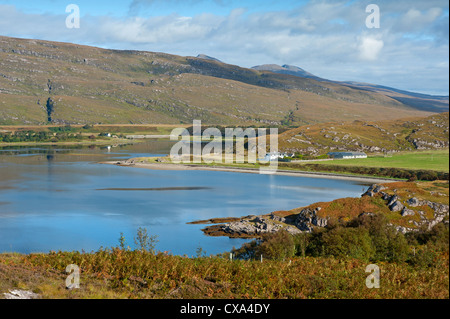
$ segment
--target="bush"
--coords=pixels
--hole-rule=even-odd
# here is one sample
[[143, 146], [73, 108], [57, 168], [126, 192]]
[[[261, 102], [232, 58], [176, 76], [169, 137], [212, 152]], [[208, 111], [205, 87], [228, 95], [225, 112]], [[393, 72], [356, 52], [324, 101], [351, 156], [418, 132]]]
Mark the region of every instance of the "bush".
[[[317, 257], [331, 256], [340, 258], [349, 257], [374, 262], [407, 262], [420, 267], [427, 267], [433, 263], [440, 254], [448, 252], [449, 246], [449, 226], [442, 223], [438, 224], [431, 230], [425, 230], [415, 233], [404, 234], [396, 230], [394, 226], [390, 225], [387, 217], [383, 214], [363, 214], [348, 222], [333, 222], [326, 228], [316, 228], [310, 233], [303, 233], [293, 236], [283, 230], [273, 234], [265, 234], [262, 238], [243, 245], [241, 248], [232, 250], [239, 259], [259, 259], [260, 255], [267, 259], [282, 259], [289, 258], [295, 255], [304, 257], [308, 256]], [[411, 246], [417, 247], [417, 253], [412, 255]]]
[[439, 255], [438, 250], [434, 245], [426, 245], [420, 249], [418, 249], [414, 255], [409, 259], [409, 263], [414, 266], [420, 268], [427, 268], [431, 267], [436, 266], [436, 261]]
[[403, 234], [398, 232], [394, 227], [390, 225], [386, 216], [382, 214], [366, 214], [358, 217], [349, 223], [349, 227], [361, 227], [368, 230], [371, 239], [373, 250], [373, 254], [371, 257], [371, 261], [381, 261], [385, 260], [392, 261], [398, 261], [396, 262], [404, 261], [408, 258], [409, 250], [408, 242]]
[[264, 258], [277, 260], [278, 259], [283, 259], [293, 257], [295, 254], [295, 245], [294, 240], [292, 235], [285, 231], [279, 231], [272, 234], [265, 234], [262, 239], [262, 241], [257, 252], [259, 255], [263, 255]]
[[369, 260], [374, 253], [371, 239], [368, 230], [361, 228], [350, 228], [338, 227], [323, 234], [323, 250], [325, 255], [340, 257], [351, 257], [365, 260]]
[[255, 240], [249, 243], [244, 244], [241, 248], [232, 250], [236, 258], [248, 260], [251, 259], [259, 259], [262, 254], [264, 259], [279, 260], [295, 256], [296, 249], [293, 236], [285, 231], [279, 231], [277, 232], [264, 234], [261, 239]]
[[408, 234], [407, 238], [410, 244], [415, 245], [425, 245], [432, 244], [441, 251], [449, 250], [449, 226], [442, 223], [437, 223], [431, 230], [423, 229], [418, 232]]

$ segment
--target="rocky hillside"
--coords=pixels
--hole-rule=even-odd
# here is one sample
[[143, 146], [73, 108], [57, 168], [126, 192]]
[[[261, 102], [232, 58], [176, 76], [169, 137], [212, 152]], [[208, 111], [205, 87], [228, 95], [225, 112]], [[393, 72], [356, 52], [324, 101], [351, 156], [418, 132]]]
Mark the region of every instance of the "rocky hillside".
[[348, 222], [361, 215], [384, 214], [398, 231], [405, 233], [425, 228], [430, 229], [438, 223], [449, 223], [449, 181], [434, 181], [417, 183], [397, 182], [377, 185], [373, 185], [359, 198], [343, 198], [328, 202], [316, 203], [306, 207], [298, 208], [288, 211], [278, 211], [267, 215], [255, 216], [247, 216], [216, 225], [209, 226], [204, 229], [205, 234], [212, 236], [222, 236], [246, 238], [254, 238], [266, 233], [273, 233], [284, 229], [293, 235], [302, 232], [310, 232], [317, 228], [327, 227], [329, 223]]
[[207, 56], [184, 57], [154, 52], [110, 50], [73, 44], [11, 38], [0, 36], [0, 124], [86, 124], [105, 123], [139, 124], [149, 123], [168, 124], [191, 123], [194, 118], [209, 124], [270, 125], [290, 124], [297, 125], [333, 121], [344, 121], [369, 118], [375, 120], [431, 115], [431, 112], [406, 104], [383, 93], [331, 82], [323, 82], [308, 78], [244, 68], [223, 63]]
[[405, 120], [381, 121], [374, 122], [357, 120], [352, 123], [328, 123], [312, 125], [306, 125], [281, 133], [279, 139], [279, 147], [285, 151], [310, 155], [318, 155], [333, 151], [358, 151], [370, 153], [374, 153], [449, 148], [449, 112], [422, 118], [412, 118]]

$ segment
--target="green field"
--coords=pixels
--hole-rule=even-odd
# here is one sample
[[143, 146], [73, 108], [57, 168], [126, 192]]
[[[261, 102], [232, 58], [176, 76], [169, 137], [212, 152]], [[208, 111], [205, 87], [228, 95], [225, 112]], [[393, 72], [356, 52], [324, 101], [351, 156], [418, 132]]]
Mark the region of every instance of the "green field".
[[422, 170], [449, 171], [449, 150], [424, 151], [408, 152], [395, 154], [390, 157], [369, 157], [366, 159], [358, 159], [336, 160], [332, 161], [333, 165], [351, 166], [372, 167], [400, 168], [407, 169]]

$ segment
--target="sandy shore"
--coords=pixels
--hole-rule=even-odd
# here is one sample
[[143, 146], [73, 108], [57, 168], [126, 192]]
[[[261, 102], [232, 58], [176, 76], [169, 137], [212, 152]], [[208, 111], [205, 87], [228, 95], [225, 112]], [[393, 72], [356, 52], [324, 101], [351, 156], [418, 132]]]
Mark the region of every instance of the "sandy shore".
[[[217, 171], [241, 173], [260, 174], [260, 170], [257, 168], [253, 169], [249, 168], [229, 167], [214, 167], [197, 164], [182, 164], [160, 163], [132, 163], [113, 161], [109, 161], [107, 162], [99, 162], [102, 164], [109, 164], [113, 165], [158, 170], [196, 170]], [[270, 174], [277, 175], [292, 176], [313, 178], [334, 179], [358, 181], [366, 183], [387, 183], [399, 181], [400, 180], [373, 177], [357, 176], [338, 174], [314, 172], [283, 170], [277, 170]]]

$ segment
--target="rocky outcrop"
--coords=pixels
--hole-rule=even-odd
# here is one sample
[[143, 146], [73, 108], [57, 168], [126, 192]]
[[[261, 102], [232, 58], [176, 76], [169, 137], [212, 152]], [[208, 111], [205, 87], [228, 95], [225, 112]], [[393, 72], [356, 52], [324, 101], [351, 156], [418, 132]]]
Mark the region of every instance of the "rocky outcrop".
[[397, 199], [393, 201], [392, 204], [389, 205], [389, 209], [394, 212], [398, 212], [403, 210], [404, 209], [404, 205], [402, 204], [400, 200]]
[[[425, 226], [430, 229], [439, 223], [444, 221], [449, 214], [449, 205], [425, 200], [418, 199], [417, 197], [412, 197], [404, 201], [396, 194], [391, 195], [382, 191], [385, 187], [375, 184], [374, 184], [361, 196], [380, 196], [386, 201], [387, 205], [392, 212], [399, 212], [402, 217], [414, 216], [417, 213], [420, 217], [420, 221], [410, 220], [410, 224], [414, 224], [415, 228], [409, 228], [398, 226], [396, 226], [397, 230], [403, 232], [408, 232], [421, 227]], [[427, 218], [427, 214], [422, 210], [415, 210], [411, 208], [427, 207], [427, 206], [433, 210], [433, 218]]]
[[416, 149], [420, 150], [439, 149], [444, 148], [448, 148], [449, 146], [449, 142], [445, 140], [440, 140], [428, 141], [417, 138], [411, 140], [411, 142], [414, 146]]
[[372, 197], [381, 192], [381, 191], [386, 189], [386, 187], [376, 184], [372, 184], [368, 189], [362, 196], [368, 196]]
[[405, 207], [404, 207], [401, 212], [401, 214], [403, 217], [406, 216], [411, 216], [415, 215], [415, 214], [414, 210], [409, 209]]
[[317, 214], [321, 209], [322, 208], [318, 207], [314, 209], [308, 208], [303, 209], [298, 215], [294, 222], [296, 227], [302, 231], [306, 232], [310, 232], [313, 230], [314, 226], [317, 227], [326, 227], [328, 223], [328, 219], [326, 218], [320, 218]]
[[[231, 221], [227, 223], [208, 227], [202, 230], [207, 234], [213, 236], [222, 236], [248, 238], [254, 238], [266, 233], [274, 233], [281, 230], [285, 230], [293, 235], [304, 232], [311, 232], [316, 228], [323, 228], [328, 226], [330, 218], [323, 212], [321, 207], [316, 207], [312, 206], [302, 208], [298, 214], [281, 214], [277, 212], [266, 215], [257, 216], [252, 215]], [[376, 197], [377, 196], [384, 200], [387, 208], [393, 212], [399, 214], [399, 218], [404, 218], [412, 226], [408, 227], [392, 224], [397, 231], [404, 233], [416, 231], [424, 227], [430, 229], [440, 222], [448, 222], [449, 209], [449, 205], [422, 199], [415, 197], [410, 197], [406, 200], [401, 197], [405, 197], [404, 192], [382, 185], [372, 184], [362, 196]], [[369, 215], [373, 215], [378, 212], [363, 212], [358, 216]], [[430, 215], [430, 209], [434, 212]], [[442, 196], [448, 196], [443, 193]]]
[[250, 216], [243, 218], [238, 221], [229, 222], [224, 224], [207, 227], [203, 230], [207, 235], [218, 236], [239, 237], [243, 238], [256, 237], [266, 233], [273, 233], [284, 230], [293, 235], [300, 233], [301, 231], [297, 228], [291, 225], [285, 223], [286, 219], [272, 214], [267, 217], [265, 216]]

